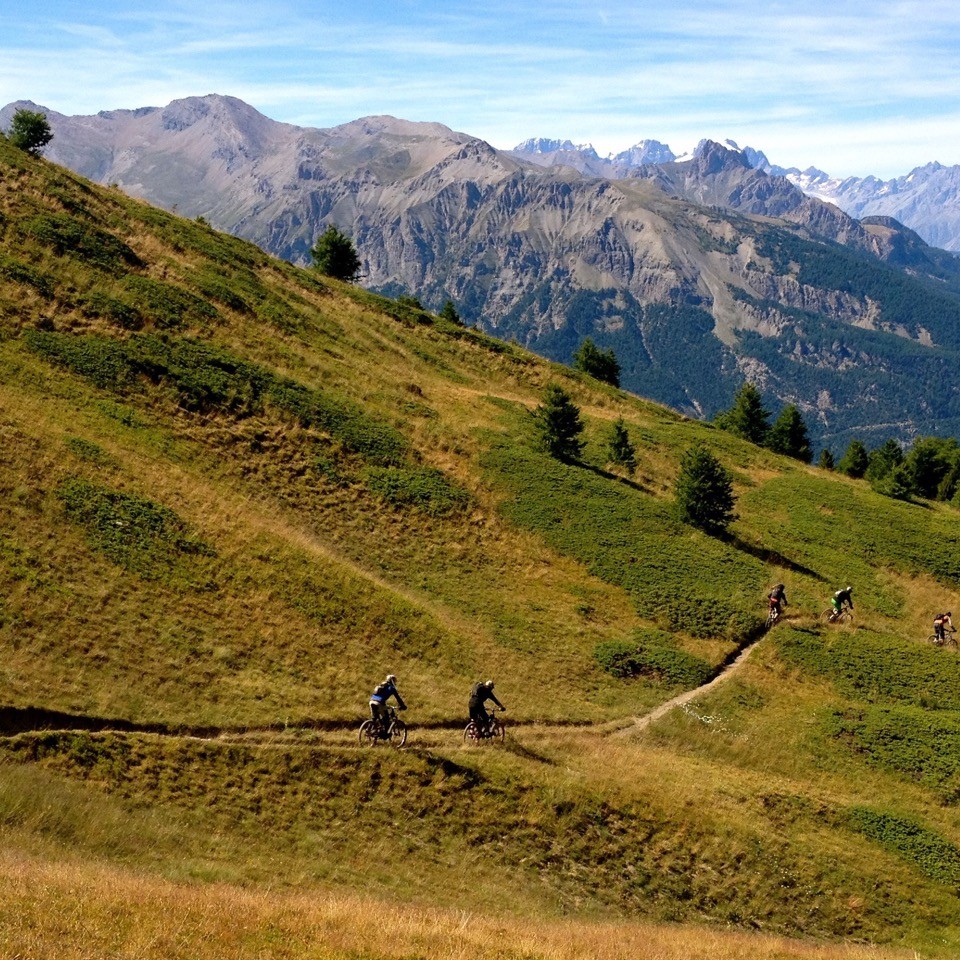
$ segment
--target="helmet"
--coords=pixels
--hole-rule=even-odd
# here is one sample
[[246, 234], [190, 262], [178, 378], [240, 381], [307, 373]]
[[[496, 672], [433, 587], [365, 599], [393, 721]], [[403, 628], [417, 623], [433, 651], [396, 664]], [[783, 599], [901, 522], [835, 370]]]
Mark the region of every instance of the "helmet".
[[945, 615], [945, 616], [950, 617], [952, 616], [951, 612], [949, 611], [947, 611]]
[[780, 583], [776, 585], [775, 589], [779, 590], [783, 590], [785, 589], [785, 585], [781, 583]]
[[852, 586], [848, 586], [846, 589], [846, 592], [852, 592]]
[[486, 680], [483, 685], [488, 689], [493, 690], [495, 685], [493, 680]]
[[397, 679], [396, 675], [390, 674], [386, 676], [386, 682], [391, 683], [395, 683]]

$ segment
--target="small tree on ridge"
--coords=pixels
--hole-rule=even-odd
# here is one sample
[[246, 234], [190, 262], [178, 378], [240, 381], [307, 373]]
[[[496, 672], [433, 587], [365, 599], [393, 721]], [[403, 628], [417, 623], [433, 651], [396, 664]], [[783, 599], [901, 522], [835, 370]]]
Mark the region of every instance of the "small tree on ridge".
[[736, 518], [734, 511], [735, 499], [733, 492], [731, 475], [704, 446], [698, 445], [688, 450], [683, 456], [675, 486], [676, 505], [680, 519], [710, 534], [722, 534]]
[[53, 136], [47, 117], [43, 113], [24, 109], [18, 109], [13, 116], [9, 133], [10, 142], [15, 146], [35, 156], [39, 156], [45, 146], [52, 140]]
[[582, 342], [573, 356], [573, 367], [615, 387], [620, 387], [620, 366], [612, 349], [602, 350], [595, 345], [590, 337], [586, 337]]
[[581, 454], [583, 446], [580, 436], [584, 428], [579, 409], [564, 389], [556, 384], [551, 384], [546, 389], [543, 402], [534, 413], [541, 446], [552, 456], [565, 461], [576, 460]]
[[322, 274], [347, 282], [353, 282], [360, 274], [361, 262], [358, 257], [352, 240], [331, 223], [310, 251], [314, 267]]

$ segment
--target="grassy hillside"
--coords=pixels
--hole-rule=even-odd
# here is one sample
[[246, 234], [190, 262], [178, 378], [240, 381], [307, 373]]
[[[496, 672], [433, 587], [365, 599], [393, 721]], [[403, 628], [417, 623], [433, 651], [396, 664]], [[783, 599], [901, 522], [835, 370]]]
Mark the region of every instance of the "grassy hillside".
[[[510, 940], [490, 956], [621, 956], [624, 935], [662, 945], [661, 956], [688, 955], [720, 934], [631, 926], [641, 921], [710, 924], [831, 941], [867, 941], [950, 957], [960, 942], [960, 821], [957, 800], [960, 658], [923, 645], [933, 611], [960, 599], [954, 510], [885, 500], [863, 484], [807, 468], [428, 313], [298, 270], [234, 239], [130, 201], [0, 144], [0, 869], [17, 891], [16, 905], [0, 907], [0, 943], [42, 957], [67, 940], [115, 956], [444, 956], [487, 935]], [[670, 490], [683, 451], [702, 441], [735, 473], [739, 518], [727, 540], [712, 539], [674, 520]], [[531, 412], [551, 381], [571, 391], [588, 422], [583, 463], [560, 464], [536, 449]], [[630, 721], [707, 678], [758, 635], [768, 586], [787, 583], [791, 618], [762, 640], [735, 679], [639, 731]], [[407, 751], [360, 751], [354, 737], [373, 685], [388, 671], [398, 674], [412, 730]], [[493, 675], [511, 725], [506, 749], [468, 750], [459, 742], [471, 683]], [[705, 956], [859, 956], [859, 951], [732, 935]], [[821, 629], [814, 618], [836, 587], [855, 584], [857, 629]], [[108, 887], [97, 930], [37, 918], [50, 897], [70, 916], [89, 913], [87, 888]], [[606, 435], [623, 416], [639, 455], [631, 476], [606, 463]], [[402, 946], [369, 943], [364, 920], [382, 911], [403, 917]], [[157, 902], [185, 903], [181, 943], [147, 923]], [[639, 672], [625, 679], [604, 668], [611, 650], [630, 651]], [[429, 936], [418, 927], [425, 908], [437, 911]], [[225, 931], [242, 912], [250, 938]], [[480, 914], [466, 934], [456, 911]]]

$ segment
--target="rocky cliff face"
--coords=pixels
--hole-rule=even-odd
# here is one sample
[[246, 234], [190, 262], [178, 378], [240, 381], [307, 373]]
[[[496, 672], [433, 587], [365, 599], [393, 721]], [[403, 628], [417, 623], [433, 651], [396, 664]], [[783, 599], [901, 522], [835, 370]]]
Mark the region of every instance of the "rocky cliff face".
[[[309, 247], [329, 222], [352, 234], [365, 267], [364, 285], [390, 293], [410, 292], [435, 309], [450, 297], [466, 319], [566, 362], [585, 334], [618, 351], [626, 386], [697, 415], [710, 415], [725, 405], [745, 375], [761, 384], [771, 401], [793, 401], [809, 414], [814, 434], [835, 444], [882, 421], [888, 434], [906, 437], [917, 430], [952, 429], [960, 408], [956, 386], [944, 388], [935, 371], [954, 363], [960, 322], [960, 271], [891, 218], [861, 222], [804, 194], [785, 178], [766, 175], [739, 152], [705, 142], [692, 160], [633, 166], [619, 178], [592, 176], [562, 165], [544, 167], [439, 125], [372, 116], [327, 131], [274, 123], [237, 99], [211, 96], [178, 101], [168, 106], [71, 118], [47, 112], [55, 135], [47, 156], [83, 174], [252, 240], [281, 257], [307, 263]], [[920, 370], [926, 387], [922, 398], [896, 387], [898, 377], [915, 384]]]

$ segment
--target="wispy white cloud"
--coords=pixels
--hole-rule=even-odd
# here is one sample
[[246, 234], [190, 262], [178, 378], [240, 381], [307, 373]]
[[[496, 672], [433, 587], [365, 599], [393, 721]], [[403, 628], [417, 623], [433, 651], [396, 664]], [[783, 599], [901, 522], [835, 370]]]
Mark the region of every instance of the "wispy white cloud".
[[[512, 0], [370, 0], [352, 8], [331, 0], [262, 0], [257, 5], [231, 0], [164, 0], [143, 6], [117, 0], [47, 0], [42, 8], [5, 11], [0, 39], [0, 102], [27, 97], [69, 114], [158, 103], [214, 90], [242, 97], [275, 119], [327, 127], [371, 112], [435, 120], [506, 146], [533, 134], [593, 141], [601, 151], [622, 149], [639, 138], [654, 137], [681, 149], [714, 130], [767, 151], [821, 149], [811, 162], [837, 173], [898, 173], [897, 164], [918, 165], [935, 146], [942, 162], [960, 163], [960, 132], [953, 107], [960, 97], [960, 6], [946, 0], [810, 0], [801, 8], [781, 0], [690, 0], [680, 8], [651, 0], [549, 0], [519, 6]], [[779, 154], [777, 162], [805, 164], [806, 160]]]

